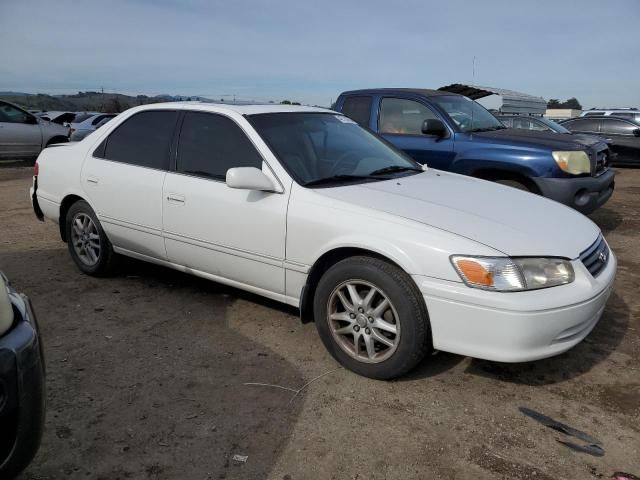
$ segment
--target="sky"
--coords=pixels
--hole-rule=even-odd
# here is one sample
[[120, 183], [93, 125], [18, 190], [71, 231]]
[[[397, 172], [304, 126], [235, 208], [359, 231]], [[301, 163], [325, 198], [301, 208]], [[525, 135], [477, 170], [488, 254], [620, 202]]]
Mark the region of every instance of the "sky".
[[453, 83], [468, 83], [510, 89], [548, 98], [577, 97], [584, 107], [640, 107], [640, 0], [420, 0], [416, 1], [286, 0], [252, 1], [163, 0], [57, 1], [0, 0], [0, 90], [61, 94], [94, 89], [132, 94], [172, 94], [265, 101], [289, 100], [328, 106], [343, 90], [374, 87], [410, 87], [435, 88]]

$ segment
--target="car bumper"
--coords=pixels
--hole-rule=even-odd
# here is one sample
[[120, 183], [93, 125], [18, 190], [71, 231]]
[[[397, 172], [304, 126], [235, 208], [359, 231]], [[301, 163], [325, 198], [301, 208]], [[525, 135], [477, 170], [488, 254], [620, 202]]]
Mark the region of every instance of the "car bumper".
[[571, 284], [533, 291], [505, 293], [470, 288], [460, 283], [419, 276], [413, 276], [423, 295], [430, 318], [434, 349], [484, 359], [503, 362], [520, 362], [537, 360], [565, 352], [583, 340], [596, 325], [602, 314], [613, 285], [617, 262], [612, 252], [610, 259], [604, 270], [594, 279], [579, 260], [571, 261], [577, 276]]
[[597, 177], [557, 178], [536, 177], [532, 179], [540, 190], [543, 196], [559, 202], [571, 207], [585, 214], [592, 212], [607, 202], [613, 193], [615, 185], [615, 172], [610, 169]]
[[4, 336], [0, 337], [0, 424], [1, 446], [9, 447], [8, 451], [0, 451], [0, 476], [21, 470], [33, 458], [39, 446], [45, 418], [45, 371], [44, 360], [37, 321], [28, 298], [11, 291], [10, 296], [15, 309], [19, 312], [17, 323]]

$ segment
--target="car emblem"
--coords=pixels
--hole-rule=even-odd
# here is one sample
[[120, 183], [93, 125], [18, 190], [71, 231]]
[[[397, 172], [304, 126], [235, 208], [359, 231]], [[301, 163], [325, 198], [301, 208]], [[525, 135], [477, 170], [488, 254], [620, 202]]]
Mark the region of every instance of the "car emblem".
[[602, 263], [606, 263], [607, 259], [607, 254], [603, 251], [599, 253], [599, 259]]

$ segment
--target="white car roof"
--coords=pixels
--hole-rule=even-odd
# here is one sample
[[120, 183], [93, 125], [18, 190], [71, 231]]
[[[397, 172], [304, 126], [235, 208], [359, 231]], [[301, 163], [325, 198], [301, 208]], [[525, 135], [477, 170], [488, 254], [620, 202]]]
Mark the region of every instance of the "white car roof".
[[164, 103], [149, 104], [134, 108], [139, 111], [150, 109], [166, 108], [183, 109], [190, 108], [204, 111], [219, 112], [234, 112], [243, 115], [248, 115], [266, 113], [312, 112], [331, 113], [337, 113], [326, 108], [294, 105], [270, 104], [238, 105], [219, 103], [195, 102], [168, 102]]

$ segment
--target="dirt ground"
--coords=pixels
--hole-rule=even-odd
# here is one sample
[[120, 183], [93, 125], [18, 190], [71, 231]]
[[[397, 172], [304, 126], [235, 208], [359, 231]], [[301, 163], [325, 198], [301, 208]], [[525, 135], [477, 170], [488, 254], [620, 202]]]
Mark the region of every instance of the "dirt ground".
[[[620, 260], [616, 286], [600, 323], [586, 340], [563, 356], [527, 364], [506, 365], [440, 353], [428, 359], [413, 374], [394, 382], [371, 381], [339, 368], [322, 346], [313, 324], [300, 324], [296, 310], [218, 284], [135, 261], [126, 261], [116, 276], [101, 280], [82, 275], [74, 266], [54, 224], [37, 222], [28, 200], [31, 168], [0, 168], [0, 266], [17, 289], [32, 297], [41, 325], [47, 363], [48, 407], [46, 429], [38, 456], [20, 479], [315, 479], [571, 479], [607, 478], [615, 471], [640, 473], [640, 170], [621, 169], [613, 199], [593, 216]], [[533, 422], [517, 410], [526, 405], [600, 438], [607, 454], [599, 458], [572, 451], [555, 440], [570, 438]], [[248, 456], [244, 462], [233, 459], [234, 455]], [[293, 392], [325, 373], [298, 393]], [[286, 387], [247, 385], [252, 382]]]

